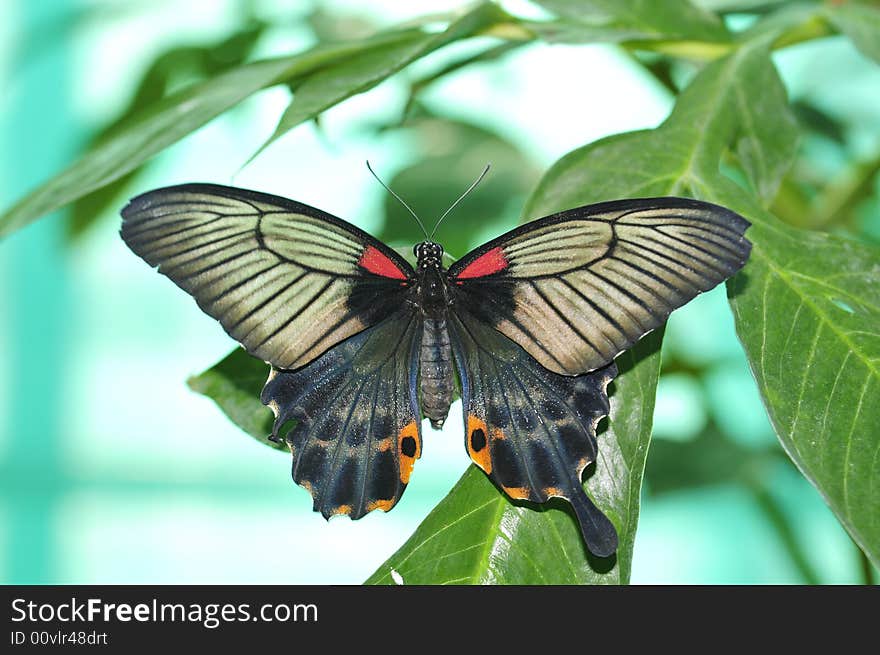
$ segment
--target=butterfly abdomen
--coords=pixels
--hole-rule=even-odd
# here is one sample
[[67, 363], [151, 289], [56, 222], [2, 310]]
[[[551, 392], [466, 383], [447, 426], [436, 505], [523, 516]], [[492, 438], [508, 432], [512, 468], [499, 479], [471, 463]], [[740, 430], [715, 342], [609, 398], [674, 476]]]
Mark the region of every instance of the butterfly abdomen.
[[430, 420], [433, 427], [439, 429], [443, 424], [448, 414], [452, 398], [453, 388], [453, 372], [451, 360], [451, 349], [446, 319], [425, 317], [423, 327], [420, 355], [420, 386], [422, 411]]

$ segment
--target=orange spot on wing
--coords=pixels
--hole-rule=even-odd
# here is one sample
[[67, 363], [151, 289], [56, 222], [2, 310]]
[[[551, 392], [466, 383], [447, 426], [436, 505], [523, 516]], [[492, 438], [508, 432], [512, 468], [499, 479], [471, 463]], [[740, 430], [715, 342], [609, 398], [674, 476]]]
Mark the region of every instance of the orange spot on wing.
[[346, 505], [341, 505], [335, 508], [331, 511], [331, 515], [333, 516], [342, 514], [346, 515], [350, 514], [352, 509], [350, 505], [344, 504]]
[[384, 452], [390, 449], [392, 446], [393, 441], [391, 437], [380, 440], [377, 446], [379, 451]]
[[[488, 441], [489, 437], [489, 433], [487, 425], [484, 420], [473, 414], [468, 414], [466, 444], [469, 455], [476, 465], [489, 475], [492, 471], [492, 465], [489, 445]], [[481, 443], [483, 447], [475, 448], [480, 445]]]
[[546, 496], [551, 497], [566, 497], [563, 493], [559, 488], [553, 487], [546, 487], [543, 491]]
[[529, 489], [525, 487], [510, 487], [502, 486], [502, 488], [508, 496], [514, 499], [528, 499], [530, 495]]
[[[398, 450], [400, 457], [400, 479], [402, 483], [407, 484], [409, 480], [415, 461], [420, 457], [421, 451], [421, 446], [418, 433], [418, 427], [415, 421], [412, 421], [399, 431], [398, 438]], [[408, 439], [412, 439], [415, 443], [414, 454], [409, 448], [412, 444]]]
[[372, 502], [367, 505], [367, 512], [377, 509], [387, 512], [391, 510], [395, 504], [395, 499], [380, 499]]

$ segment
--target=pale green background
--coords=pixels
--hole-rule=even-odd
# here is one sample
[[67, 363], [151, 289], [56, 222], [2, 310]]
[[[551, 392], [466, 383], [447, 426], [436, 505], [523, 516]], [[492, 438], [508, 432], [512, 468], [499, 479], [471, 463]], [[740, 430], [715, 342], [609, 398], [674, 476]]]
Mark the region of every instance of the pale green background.
[[[128, 251], [118, 237], [118, 216], [108, 216], [75, 247], [66, 247], [58, 214], [32, 225], [0, 243], [0, 579], [5, 583], [359, 583], [402, 543], [468, 465], [458, 420], [450, 420], [443, 433], [427, 432], [424, 452], [401, 504], [390, 514], [375, 513], [356, 523], [340, 518], [328, 523], [312, 511], [308, 494], [289, 480], [289, 457], [272, 451], [239, 432], [208, 400], [189, 391], [184, 379], [208, 367], [235, 347], [216, 323], [200, 312], [190, 298]], [[74, 159], [86, 136], [121, 109], [150, 59], [171, 44], [228, 34], [241, 16], [240, 2], [97, 2], [4, 0], [0, 5], [0, 200], [5, 207]], [[367, 156], [387, 177], [409, 160], [405, 138], [366, 139], [357, 124], [399, 112], [405, 87], [394, 80], [327, 113], [325, 141], [308, 125], [293, 131], [241, 172], [237, 169], [272, 130], [289, 97], [284, 90], [268, 90], [174, 146], [126, 195], [186, 180], [230, 183], [296, 198], [374, 230], [379, 226], [382, 191], [362, 165]], [[671, 98], [611, 47], [530, 46], [497, 65], [471, 69], [434, 88], [427, 96], [434, 108], [492, 127], [525, 149], [544, 167], [572, 148], [613, 132], [655, 126], [669, 112]], [[745, 488], [730, 484], [653, 496], [648, 478], [632, 575], [635, 583], [803, 582], [772, 525]], [[687, 375], [668, 376], [661, 382], [656, 421], [657, 439], [690, 440], [710, 415], [737, 441], [752, 449], [776, 444], [736, 338], [722, 289], [714, 291], [672, 316], [666, 346], [698, 362], [711, 361], [708, 392]], [[823, 583], [860, 581], [857, 553], [813, 488], [788, 464], [760, 471], [794, 531], [793, 536]], [[827, 94], [836, 112], [865, 112], [864, 89], [880, 89], [877, 72], [840, 38], [785, 52], [778, 59], [792, 94]], [[324, 2], [329, 7], [355, 6], [388, 24], [460, 2]], [[313, 40], [307, 28], [279, 28], [259, 45], [262, 56], [307, 46]], [[846, 101], [818, 86], [817, 77], [835, 77], [834, 61], [847, 62], [851, 91]], [[448, 220], [485, 238], [464, 207]], [[253, 3], [265, 17], [280, 16], [284, 1]]]

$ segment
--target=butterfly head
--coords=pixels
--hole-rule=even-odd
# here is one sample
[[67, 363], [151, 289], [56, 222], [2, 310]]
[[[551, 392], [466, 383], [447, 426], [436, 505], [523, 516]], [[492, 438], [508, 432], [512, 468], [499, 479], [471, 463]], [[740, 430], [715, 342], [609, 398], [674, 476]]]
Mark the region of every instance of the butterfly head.
[[435, 268], [440, 269], [444, 252], [443, 248], [440, 244], [430, 241], [426, 241], [415, 245], [413, 249], [413, 253], [417, 259], [417, 265], [419, 269]]

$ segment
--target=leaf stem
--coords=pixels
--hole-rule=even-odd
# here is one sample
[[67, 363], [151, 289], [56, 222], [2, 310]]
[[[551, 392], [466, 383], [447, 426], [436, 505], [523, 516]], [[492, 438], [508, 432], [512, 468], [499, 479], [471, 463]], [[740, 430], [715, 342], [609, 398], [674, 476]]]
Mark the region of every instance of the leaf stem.
[[781, 505], [763, 485], [753, 485], [752, 492], [757, 504], [776, 533], [777, 537], [789, 556], [790, 560], [800, 574], [805, 584], [812, 585], [817, 585], [821, 583], [819, 578], [805, 551], [798, 540], [790, 520], [786, 515]]
[[774, 50], [783, 48], [803, 42], [836, 34], [837, 32], [827, 20], [822, 16], [818, 14], [814, 14], [802, 22], [799, 23], [784, 31], [777, 38], [772, 46]]
[[629, 50], [651, 51], [678, 58], [704, 62], [712, 61], [728, 54], [738, 46], [733, 42], [718, 42], [683, 40], [641, 40], [622, 42], [622, 46]]
[[869, 586], [873, 586], [877, 584], [877, 579], [876, 572], [866, 553], [853, 541], [859, 560], [861, 570], [862, 584]]
[[858, 204], [873, 193], [874, 181], [880, 170], [880, 151], [873, 158], [867, 161], [857, 162], [845, 170], [822, 189], [819, 196], [813, 202], [813, 209], [809, 222], [811, 229], [825, 229], [836, 224], [847, 223], [853, 212]]

